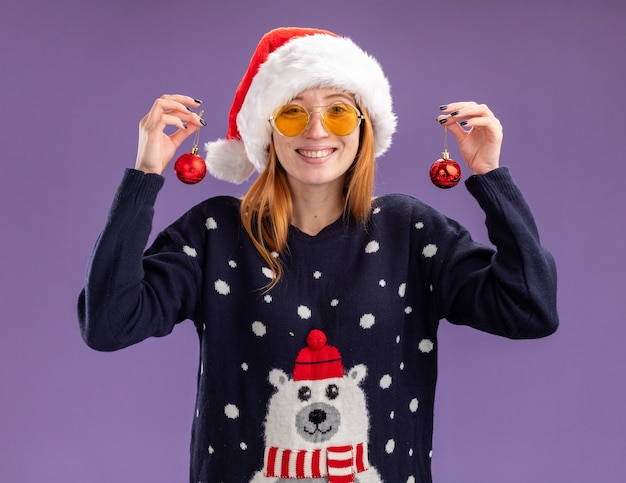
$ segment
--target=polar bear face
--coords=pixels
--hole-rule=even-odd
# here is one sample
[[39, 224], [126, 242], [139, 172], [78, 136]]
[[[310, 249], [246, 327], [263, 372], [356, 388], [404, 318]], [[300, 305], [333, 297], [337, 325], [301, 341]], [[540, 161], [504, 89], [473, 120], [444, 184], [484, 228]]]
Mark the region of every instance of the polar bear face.
[[304, 380], [294, 381], [280, 369], [273, 369], [269, 375], [270, 382], [277, 390], [269, 400], [265, 429], [267, 446], [306, 448], [311, 449], [336, 444], [356, 444], [367, 441], [369, 425], [365, 394], [359, 385], [367, 375], [366, 365], [356, 365], [345, 376], [318, 380]]

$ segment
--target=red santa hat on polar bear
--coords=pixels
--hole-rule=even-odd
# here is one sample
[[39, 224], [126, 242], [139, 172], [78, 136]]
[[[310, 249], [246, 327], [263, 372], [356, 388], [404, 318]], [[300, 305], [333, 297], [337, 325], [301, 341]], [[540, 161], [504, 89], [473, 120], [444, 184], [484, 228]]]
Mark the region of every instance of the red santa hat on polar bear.
[[296, 359], [293, 374], [293, 381], [310, 381], [334, 378], [342, 378], [344, 375], [344, 369], [340, 353], [336, 347], [327, 344], [327, 338], [324, 332], [314, 328], [307, 336], [307, 346], [300, 351]]

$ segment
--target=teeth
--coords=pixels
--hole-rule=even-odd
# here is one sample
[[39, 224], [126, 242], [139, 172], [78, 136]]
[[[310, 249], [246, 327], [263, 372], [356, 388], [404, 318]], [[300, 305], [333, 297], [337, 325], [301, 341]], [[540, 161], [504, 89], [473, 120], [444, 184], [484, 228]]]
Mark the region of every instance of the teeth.
[[328, 156], [333, 153], [333, 149], [324, 149], [326, 150], [312, 151], [299, 150], [299, 153], [303, 156], [309, 158], [320, 158]]

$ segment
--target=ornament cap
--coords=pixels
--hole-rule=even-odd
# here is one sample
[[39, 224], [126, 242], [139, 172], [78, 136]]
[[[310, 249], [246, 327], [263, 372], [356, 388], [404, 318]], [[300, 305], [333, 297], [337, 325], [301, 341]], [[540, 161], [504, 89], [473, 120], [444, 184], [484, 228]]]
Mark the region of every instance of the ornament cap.
[[449, 153], [446, 148], [444, 150], [441, 155], [441, 159], [445, 160], [449, 160], [450, 158]]
[[196, 155], [197, 155], [199, 151], [197, 145], [194, 145], [191, 149], [190, 153]]

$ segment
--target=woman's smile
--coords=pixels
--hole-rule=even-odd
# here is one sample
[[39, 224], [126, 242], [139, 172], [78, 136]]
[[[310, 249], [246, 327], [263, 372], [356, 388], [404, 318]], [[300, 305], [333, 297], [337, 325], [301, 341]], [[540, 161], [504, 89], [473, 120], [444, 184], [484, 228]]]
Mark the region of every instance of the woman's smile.
[[335, 148], [313, 149], [302, 148], [295, 150], [303, 157], [309, 159], [318, 159], [325, 158], [331, 155], [335, 152]]

